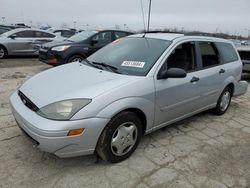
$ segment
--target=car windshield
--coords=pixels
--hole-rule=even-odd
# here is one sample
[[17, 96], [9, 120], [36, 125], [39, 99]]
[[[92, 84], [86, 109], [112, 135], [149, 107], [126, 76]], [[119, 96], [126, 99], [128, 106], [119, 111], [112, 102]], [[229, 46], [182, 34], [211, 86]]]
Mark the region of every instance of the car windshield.
[[67, 39], [67, 40], [75, 42], [79, 42], [85, 40], [91, 36], [97, 33], [97, 31], [83, 31], [79, 33], [74, 35], [71, 37]]
[[147, 74], [162, 54], [171, 43], [171, 41], [163, 40], [159, 39], [143, 38], [139, 38], [130, 37], [126, 38], [119, 39], [115, 41], [88, 57], [87, 61], [92, 62], [104, 63], [117, 68], [117, 72], [123, 74], [141, 76], [146, 76]]

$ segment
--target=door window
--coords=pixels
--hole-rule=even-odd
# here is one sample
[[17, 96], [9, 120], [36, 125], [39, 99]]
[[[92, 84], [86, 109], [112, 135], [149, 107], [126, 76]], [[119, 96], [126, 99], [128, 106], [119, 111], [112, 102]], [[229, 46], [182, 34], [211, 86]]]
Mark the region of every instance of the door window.
[[111, 42], [112, 41], [111, 32], [102, 32], [93, 37], [93, 40], [97, 41], [97, 44], [107, 44]]
[[37, 38], [54, 38], [55, 36], [49, 33], [38, 31], [34, 31], [36, 39]]
[[128, 34], [124, 32], [117, 32], [117, 31], [113, 34], [115, 34], [115, 39], [120, 39], [118, 38], [126, 37]]
[[187, 42], [177, 46], [172, 52], [166, 61], [163, 66], [165, 66], [164, 69], [167, 68], [167, 69], [172, 68], [179, 68], [183, 69], [188, 72], [190, 72], [194, 71], [197, 67], [196, 58], [195, 47], [195, 43], [193, 42]]
[[202, 63], [204, 68], [214, 66], [219, 64], [220, 63], [218, 50], [217, 49], [213, 43], [211, 42], [199, 42], [200, 49], [201, 53]]
[[30, 30], [25, 30], [27, 31], [22, 31], [15, 33], [16, 37], [23, 38], [34, 38], [35, 37], [34, 32]]

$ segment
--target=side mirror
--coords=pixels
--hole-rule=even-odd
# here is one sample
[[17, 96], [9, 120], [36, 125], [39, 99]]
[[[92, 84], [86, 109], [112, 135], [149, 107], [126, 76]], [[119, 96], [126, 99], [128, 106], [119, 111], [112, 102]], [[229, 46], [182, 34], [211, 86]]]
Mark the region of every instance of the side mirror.
[[159, 72], [158, 76], [157, 74], [157, 79], [160, 80], [160, 79], [173, 78], [185, 78], [187, 74], [185, 70], [184, 69], [176, 68], [169, 68], [171, 69], [167, 69]]
[[98, 43], [98, 40], [94, 39], [92, 39], [90, 43], [91, 45], [92, 46]]
[[8, 37], [14, 40], [17, 36], [16, 34], [15, 34], [11, 35]]

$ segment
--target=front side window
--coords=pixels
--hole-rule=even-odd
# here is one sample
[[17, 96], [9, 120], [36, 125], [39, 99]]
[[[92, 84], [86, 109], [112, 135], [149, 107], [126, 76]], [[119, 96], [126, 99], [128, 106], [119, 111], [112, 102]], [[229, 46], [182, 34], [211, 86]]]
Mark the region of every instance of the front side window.
[[89, 62], [94, 62], [105, 63], [116, 67], [118, 71], [122, 74], [141, 76], [146, 76], [147, 74], [162, 54], [169, 46], [172, 42], [170, 41], [158, 39], [140, 38], [136, 38], [125, 38], [119, 39], [113, 42], [95, 53], [88, 58]]
[[34, 31], [28, 30], [24, 31], [22, 31], [15, 33], [16, 37], [23, 38], [34, 38], [35, 36], [34, 35]]
[[216, 45], [219, 50], [222, 57], [223, 64], [224, 63], [228, 63], [233, 62], [238, 60], [238, 56], [235, 50], [231, 44], [229, 43], [216, 42]]
[[199, 42], [200, 49], [201, 53], [202, 63], [204, 68], [214, 66], [219, 64], [220, 62], [219, 54], [217, 49], [213, 43], [211, 42]]
[[167, 65], [166, 65], [168, 69], [171, 68], [179, 68], [183, 69], [188, 72], [194, 71], [197, 67], [196, 58], [195, 47], [195, 43], [193, 42], [187, 42], [177, 46], [172, 52], [168, 58], [166, 62]]
[[107, 44], [111, 42], [112, 40], [112, 33], [110, 32], [102, 32], [100, 33], [95, 36], [94, 36], [92, 40], [98, 41], [97, 42], [97, 44]]

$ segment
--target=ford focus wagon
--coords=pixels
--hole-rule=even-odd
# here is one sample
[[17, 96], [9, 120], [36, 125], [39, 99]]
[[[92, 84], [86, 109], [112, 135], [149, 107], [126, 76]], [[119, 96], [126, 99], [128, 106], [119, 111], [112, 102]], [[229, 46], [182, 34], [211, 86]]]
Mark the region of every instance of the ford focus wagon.
[[93, 54], [82, 62], [77, 62], [58, 67], [39, 73], [24, 83], [10, 98], [13, 113], [18, 125], [41, 150], [52, 153], [60, 157], [70, 157], [91, 154], [95, 153], [108, 162], [119, 162], [129, 157], [134, 151], [138, 145], [142, 136], [163, 127], [203, 111], [211, 109], [218, 115], [224, 114], [230, 105], [231, 97], [246, 93], [248, 85], [246, 81], [241, 81], [242, 63], [239, 56], [232, 43], [226, 40], [211, 37], [193, 36], [187, 36], [179, 34], [150, 33], [152, 34], [140, 34], [116, 40], [102, 49]]

